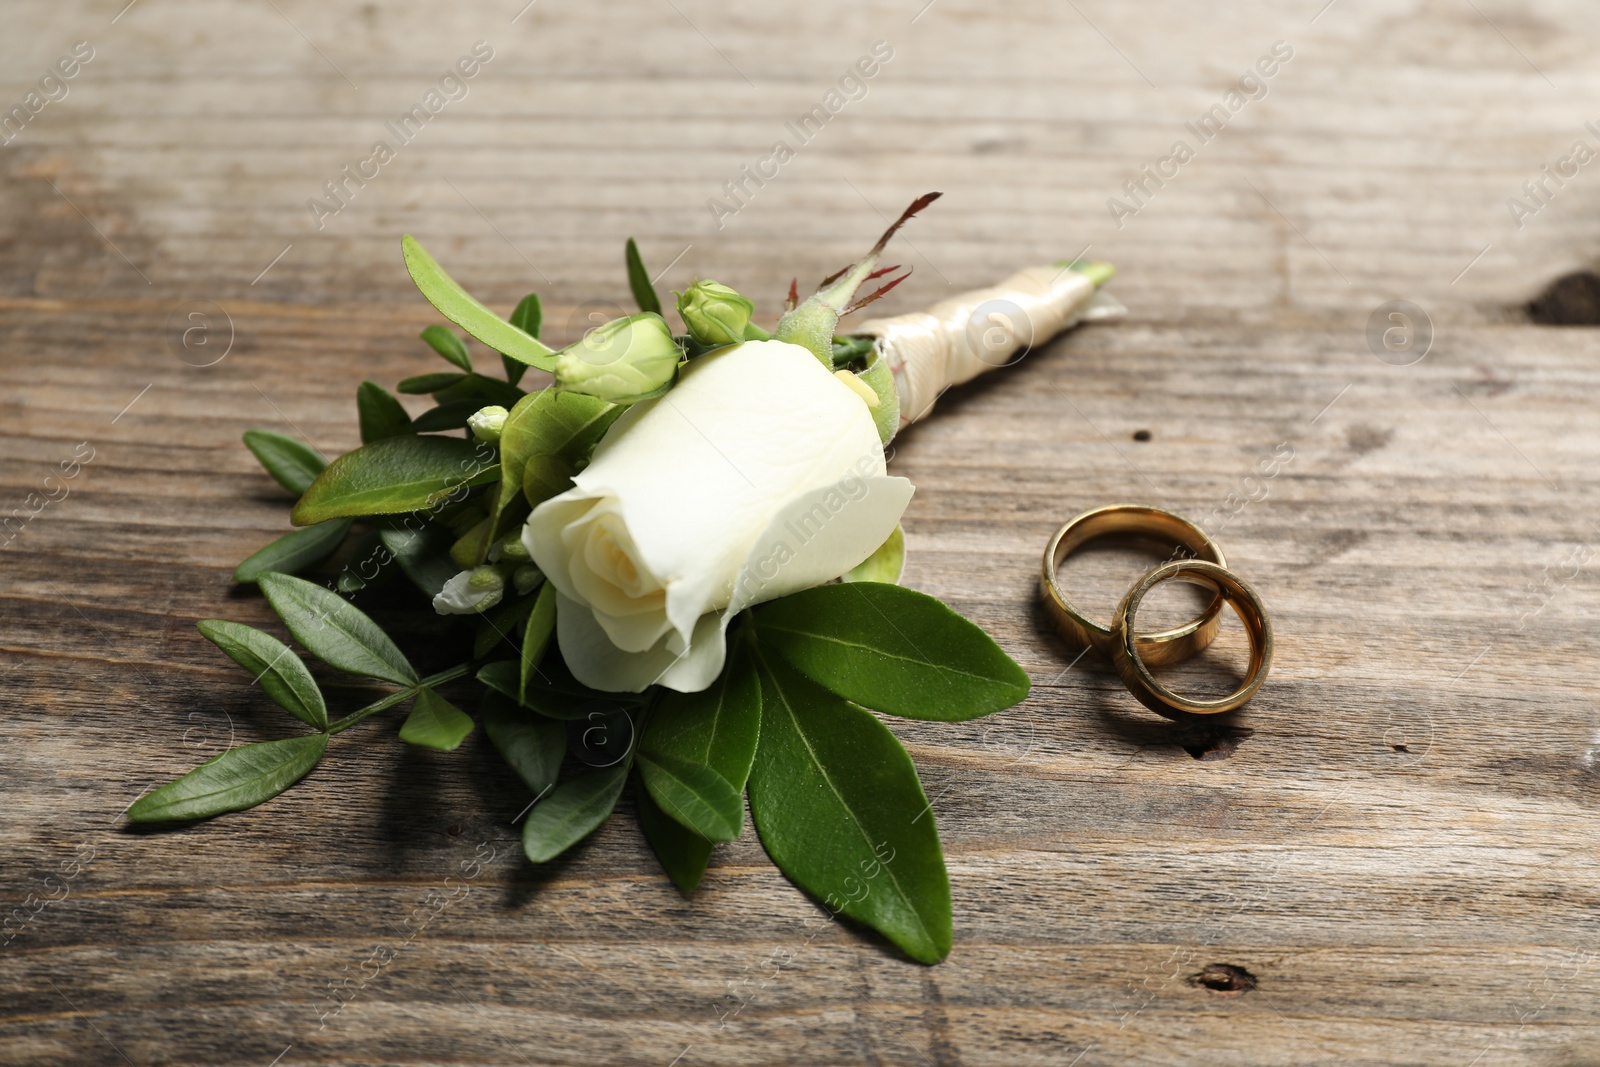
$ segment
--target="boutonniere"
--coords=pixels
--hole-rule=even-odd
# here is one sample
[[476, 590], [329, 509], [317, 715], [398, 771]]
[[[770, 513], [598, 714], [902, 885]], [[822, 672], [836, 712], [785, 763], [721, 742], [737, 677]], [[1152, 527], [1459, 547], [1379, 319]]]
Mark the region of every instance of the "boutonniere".
[[[1073, 263], [1025, 270], [997, 288], [957, 297], [926, 311], [840, 330], [839, 319], [873, 302], [908, 276], [878, 262], [895, 231], [939, 194], [919, 198], [867, 253], [801, 301], [795, 286], [771, 334], [753, 323], [754, 303], [713, 280], [674, 294], [683, 332], [672, 331], [633, 241], [626, 248], [627, 276], [640, 312], [602, 325], [559, 351], [541, 343], [541, 302], [529, 295], [504, 319], [463, 291], [414, 238], [403, 239], [404, 262], [421, 292], [446, 319], [501, 356], [503, 376], [481, 373], [457, 332], [430, 325], [421, 338], [453, 368], [400, 381], [400, 393], [432, 395], [437, 405], [413, 419], [389, 392], [369, 381], [357, 393], [362, 447], [329, 462], [306, 444], [258, 429], [244, 439], [270, 475], [296, 496], [290, 532], [240, 563], [235, 580], [257, 585], [299, 648], [329, 667], [393, 687], [368, 705], [333, 715], [302, 653], [269, 632], [218, 619], [199, 622], [200, 632], [255, 677], [267, 695], [310, 729], [276, 741], [234, 747], [134, 803], [134, 822], [189, 821], [256, 806], [300, 781], [366, 719], [405, 706], [400, 741], [451, 752], [478, 726], [532, 793], [521, 834], [529, 861], [551, 861], [607, 820], [631, 782], [639, 824], [670, 878], [686, 894], [698, 886], [715, 845], [741, 835], [746, 794], [760, 841], [781, 871], [830, 910], [878, 930], [918, 962], [938, 962], [952, 947], [950, 890], [933, 814], [910, 757], [879, 716], [957, 722], [1005, 710], [1028, 695], [1028, 675], [979, 628], [932, 597], [897, 585], [906, 550], [899, 523], [914, 487], [886, 470], [884, 446], [903, 425], [927, 414], [941, 390], [997, 366], [1075, 322], [1117, 310], [1098, 288], [1111, 274], [1105, 264]], [[470, 658], [427, 675], [353, 599], [398, 570], [420, 591], [416, 610], [464, 619], [473, 629]], [[480, 683], [474, 717], [442, 693], [461, 678]], [[338, 550], [349, 562], [332, 577], [308, 577]], [[528, 367], [548, 373], [551, 384], [528, 392], [519, 385]]]

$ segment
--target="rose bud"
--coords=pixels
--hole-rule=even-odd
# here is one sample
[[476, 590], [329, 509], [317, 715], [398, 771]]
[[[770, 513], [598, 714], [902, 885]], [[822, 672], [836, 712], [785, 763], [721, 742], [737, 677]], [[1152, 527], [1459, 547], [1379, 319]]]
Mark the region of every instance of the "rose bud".
[[498, 442], [509, 413], [503, 406], [491, 405], [481, 409], [469, 417], [467, 425], [476, 439], [490, 444]]
[[608, 322], [558, 352], [554, 374], [556, 389], [590, 395], [613, 403], [628, 404], [662, 394], [675, 382], [682, 352], [663, 318], [655, 313], [642, 313]]
[[689, 334], [697, 341], [706, 345], [726, 345], [744, 341], [754, 308], [753, 302], [726, 286], [711, 280], [703, 280], [695, 283], [677, 297], [677, 308]]

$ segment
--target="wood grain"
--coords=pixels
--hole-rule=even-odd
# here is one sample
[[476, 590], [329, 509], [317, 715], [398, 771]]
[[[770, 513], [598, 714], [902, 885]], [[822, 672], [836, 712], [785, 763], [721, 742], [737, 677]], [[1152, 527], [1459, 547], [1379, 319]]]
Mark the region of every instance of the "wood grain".
[[[1600, 249], [1600, 176], [1588, 165], [1518, 229], [1504, 202], [1592, 132], [1600, 25], [1576, 1], [1240, 4], [881, 2], [721, 8], [695, 0], [473, 5], [102, 3], [24, 0], [0, 40], [6, 108], [80, 39], [96, 57], [0, 154], [0, 516], [22, 507], [83, 441], [94, 459], [1, 550], [0, 905], [26, 917], [0, 953], [0, 1062], [8, 1064], [1410, 1064], [1578, 1067], [1599, 1040], [1595, 588], [1588, 559], [1600, 496], [1596, 333], [1529, 325], [1517, 309], [1543, 285]], [[415, 232], [465, 285], [502, 309], [537, 288], [555, 340], [571, 339], [587, 312], [626, 299], [620, 248], [634, 234], [664, 288], [709, 275], [759, 297], [769, 320], [790, 277], [817, 278], [847, 261], [909, 198], [931, 188], [947, 194], [896, 246], [916, 276], [884, 303], [889, 314], [1084, 248], [1117, 264], [1127, 320], [1086, 328], [955, 394], [895, 444], [893, 467], [919, 486], [907, 518], [908, 584], [943, 598], [996, 635], [1036, 683], [1023, 706], [973, 724], [892, 723], [921, 768], [948, 852], [957, 913], [955, 952], [931, 970], [819, 915], [767, 862], [751, 832], [717, 852], [701, 893], [685, 901], [662, 876], [626, 810], [571, 856], [536, 871], [520, 857], [513, 820], [529, 798], [478, 736], [451, 756], [403, 749], [384, 720], [347, 734], [305, 783], [266, 807], [178, 832], [128, 832], [119, 814], [137, 795], [217, 750], [292, 729], [192, 627], [209, 616], [271, 625], [264, 603], [230, 588], [231, 566], [286, 526], [287, 502], [237, 441], [253, 425], [301, 436], [332, 455], [356, 444], [354, 387], [438, 368], [414, 335], [433, 319], [400, 268], [398, 234]], [[1283, 442], [1294, 456], [1218, 536], [1272, 610], [1280, 650], [1270, 683], [1228, 736], [1147, 716], [1101, 664], [1070, 661], [1035, 604], [1036, 557], [1054, 526], [1082, 508], [1132, 498], [1201, 518], [1230, 512], [1247, 474]], [[305, 206], [479, 39], [496, 49], [482, 73], [320, 231]], [[1105, 206], [1280, 39], [1295, 57], [1121, 229]], [[880, 39], [895, 57], [720, 230], [706, 206]], [[1423, 306], [1435, 332], [1427, 357], [1405, 368], [1376, 359], [1364, 335], [1375, 307], [1398, 297]], [[213, 367], [176, 341], [197, 308], [232, 349]], [[1134, 560], [1086, 561], [1085, 586], [1109, 601]], [[1247, 969], [1258, 987], [1229, 994], [1193, 980], [1210, 963]], [[444, 651], [416, 628], [403, 638], [425, 660]], [[1216, 685], [1222, 655], [1185, 676]]]

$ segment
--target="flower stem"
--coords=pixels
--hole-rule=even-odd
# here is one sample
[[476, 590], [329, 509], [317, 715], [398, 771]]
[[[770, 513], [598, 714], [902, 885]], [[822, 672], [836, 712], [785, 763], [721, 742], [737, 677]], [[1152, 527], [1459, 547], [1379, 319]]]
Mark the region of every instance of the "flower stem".
[[331, 736], [351, 727], [371, 716], [394, 706], [414, 696], [423, 688], [440, 685], [466, 675], [471, 669], [471, 663], [463, 663], [423, 679], [414, 686], [400, 690], [343, 717], [330, 724], [326, 732]]

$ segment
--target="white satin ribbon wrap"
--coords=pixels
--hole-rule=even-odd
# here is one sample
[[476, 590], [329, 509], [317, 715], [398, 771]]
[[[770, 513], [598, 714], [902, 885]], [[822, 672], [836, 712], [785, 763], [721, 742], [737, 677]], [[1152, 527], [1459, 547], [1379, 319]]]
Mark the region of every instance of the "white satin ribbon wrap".
[[874, 336], [893, 373], [900, 401], [900, 423], [903, 427], [928, 415], [942, 391], [1011, 362], [1018, 353], [1047, 342], [1056, 334], [1083, 321], [1112, 317], [1126, 310], [1109, 295], [1100, 292], [1086, 275], [1056, 265], [1026, 268], [996, 286], [967, 292], [946, 300], [925, 311], [868, 321], [849, 330], [852, 335]]

